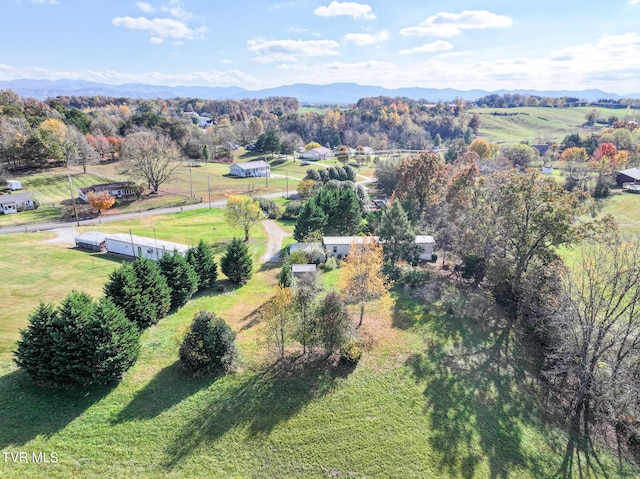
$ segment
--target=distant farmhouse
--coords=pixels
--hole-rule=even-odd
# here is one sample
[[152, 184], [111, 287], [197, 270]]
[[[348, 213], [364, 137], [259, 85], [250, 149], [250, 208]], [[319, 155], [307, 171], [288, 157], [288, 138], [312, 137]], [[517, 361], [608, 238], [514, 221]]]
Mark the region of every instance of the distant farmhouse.
[[35, 204], [29, 192], [23, 193], [16, 193], [5, 195], [0, 195], [0, 212], [7, 214], [14, 214], [22, 211], [35, 209]]
[[270, 165], [266, 161], [260, 160], [258, 161], [253, 161], [245, 163], [234, 163], [232, 166], [231, 164], [229, 173], [233, 176], [244, 177], [265, 177], [270, 176]]
[[331, 149], [323, 147], [320, 147], [305, 151], [301, 154], [301, 159], [318, 160], [328, 159], [335, 155]]
[[132, 181], [127, 181], [123, 182], [117, 182], [93, 185], [88, 187], [79, 188], [78, 191], [79, 198], [87, 202], [89, 193], [98, 193], [107, 192], [112, 196], [119, 199], [125, 198], [132, 198], [136, 196], [136, 184]]

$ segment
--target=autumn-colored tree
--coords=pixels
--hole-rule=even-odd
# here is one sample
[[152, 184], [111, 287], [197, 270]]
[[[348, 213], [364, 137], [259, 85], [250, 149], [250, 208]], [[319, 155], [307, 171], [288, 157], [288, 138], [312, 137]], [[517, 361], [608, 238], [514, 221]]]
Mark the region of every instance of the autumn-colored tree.
[[115, 198], [106, 191], [102, 191], [98, 192], [89, 192], [87, 196], [88, 198], [88, 202], [91, 206], [93, 208], [98, 211], [98, 215], [104, 210], [111, 208], [115, 202]]
[[263, 309], [263, 317], [267, 325], [266, 329], [269, 341], [274, 344], [279, 352], [280, 359], [285, 358], [285, 349], [287, 342], [291, 335], [294, 315], [293, 305], [294, 301], [294, 293], [291, 288], [279, 285], [275, 287], [273, 296], [265, 305]]
[[262, 122], [258, 117], [252, 116], [249, 121], [248, 126], [249, 131], [253, 140], [257, 139], [260, 136], [264, 133], [264, 126]]
[[391, 281], [382, 273], [383, 261], [383, 248], [372, 236], [362, 237], [362, 241], [353, 241], [350, 246], [348, 255], [340, 270], [339, 287], [343, 298], [347, 304], [357, 304], [360, 308], [360, 316], [358, 327], [362, 325], [365, 307], [369, 301], [382, 297], [391, 286]]
[[589, 165], [598, 174], [594, 194], [595, 197], [602, 197], [608, 195], [608, 186], [605, 179], [616, 169], [620, 168], [628, 159], [628, 152], [624, 151], [619, 152], [616, 146], [612, 143], [605, 142], [599, 145], [592, 155]]
[[251, 229], [257, 222], [263, 218], [263, 214], [258, 201], [246, 195], [232, 195], [228, 197], [225, 216], [228, 223], [233, 227], [242, 228], [244, 232], [244, 241], [249, 241], [249, 234]]
[[338, 148], [336, 155], [337, 159], [344, 165], [348, 164], [350, 159], [350, 150], [348, 146], [344, 145], [343, 145]]
[[308, 151], [317, 148], [321, 148], [319, 147], [323, 146], [316, 142], [308, 142], [304, 147], [305, 151]]
[[486, 140], [482, 139], [476, 139], [469, 145], [469, 150], [475, 152], [479, 155], [481, 159], [488, 159], [491, 155], [491, 149], [490, 145]]
[[297, 187], [297, 191], [301, 198], [309, 198], [313, 193], [316, 182], [310, 179], [305, 179], [300, 182]]

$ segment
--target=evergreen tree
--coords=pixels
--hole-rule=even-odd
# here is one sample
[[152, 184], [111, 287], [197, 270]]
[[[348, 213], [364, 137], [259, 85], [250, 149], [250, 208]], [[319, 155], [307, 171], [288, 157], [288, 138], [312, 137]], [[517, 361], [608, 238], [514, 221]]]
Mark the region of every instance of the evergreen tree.
[[191, 299], [198, 289], [198, 275], [192, 266], [188, 263], [186, 259], [176, 251], [172, 254], [167, 252], [159, 259], [158, 263], [161, 273], [164, 276], [171, 291], [171, 307], [176, 308], [184, 305]]
[[198, 289], [203, 290], [211, 288], [215, 283], [217, 279], [217, 266], [210, 245], [201, 239], [196, 247], [190, 248], [187, 250], [186, 257], [187, 262], [193, 267], [198, 276]]
[[22, 331], [14, 361], [35, 380], [42, 384], [52, 386], [77, 386], [93, 384], [103, 384], [121, 377], [123, 373], [133, 365], [139, 353], [139, 328], [125, 317], [124, 312], [109, 299], [104, 298], [96, 304], [88, 294], [74, 291], [63, 300], [57, 311], [51, 304], [41, 303], [31, 316], [28, 328]]
[[350, 181], [355, 182], [356, 180], [356, 173], [352, 166], [346, 165], [343, 168], [346, 174], [346, 179]]
[[247, 244], [238, 238], [234, 238], [227, 246], [225, 254], [220, 261], [220, 266], [223, 273], [234, 283], [245, 284], [252, 275], [252, 261]]
[[133, 267], [140, 293], [143, 299], [143, 304], [147, 304], [150, 314], [147, 324], [145, 328], [156, 323], [165, 316], [169, 309], [171, 302], [171, 290], [162, 274], [158, 265], [156, 262], [142, 258], [133, 262]]
[[288, 258], [283, 262], [283, 265], [279, 273], [278, 282], [279, 286], [290, 288], [293, 286], [294, 280], [291, 263]]
[[310, 233], [318, 231], [324, 232], [328, 219], [325, 213], [316, 203], [314, 199], [312, 199], [306, 202], [298, 217], [294, 231], [294, 238], [301, 243]]
[[327, 223], [324, 229], [324, 233], [330, 235], [347, 236], [352, 235], [358, 232], [362, 219], [362, 209], [356, 193], [350, 188], [341, 188], [337, 190], [329, 190], [322, 188], [313, 200], [325, 214], [327, 217]]
[[209, 312], [201, 311], [195, 317], [181, 345], [179, 354], [183, 367], [192, 373], [217, 374], [226, 373], [232, 369], [239, 359], [239, 352], [235, 342], [236, 334], [224, 320]]
[[398, 261], [403, 260], [414, 264], [419, 256], [420, 247], [415, 244], [415, 236], [413, 228], [403, 207], [400, 201], [394, 200], [388, 208], [383, 212], [376, 232], [382, 245], [385, 257], [393, 265]]

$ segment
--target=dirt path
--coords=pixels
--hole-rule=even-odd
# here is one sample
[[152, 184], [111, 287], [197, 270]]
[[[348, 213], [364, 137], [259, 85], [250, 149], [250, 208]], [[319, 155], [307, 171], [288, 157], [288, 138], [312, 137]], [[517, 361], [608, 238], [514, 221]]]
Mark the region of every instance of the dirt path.
[[261, 258], [262, 263], [271, 262], [277, 262], [281, 261], [280, 252], [284, 238], [292, 234], [282, 230], [273, 220], [266, 219], [261, 222], [266, 232], [268, 237], [267, 250]]

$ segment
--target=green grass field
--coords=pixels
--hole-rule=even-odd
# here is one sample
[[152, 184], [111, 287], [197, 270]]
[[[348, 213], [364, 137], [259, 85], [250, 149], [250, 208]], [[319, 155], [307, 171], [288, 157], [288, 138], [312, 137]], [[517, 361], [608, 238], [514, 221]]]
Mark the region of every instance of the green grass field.
[[[0, 451], [28, 453], [28, 462], [0, 461], [0, 478], [32, 478], [283, 477], [300, 478], [352, 477], [401, 478], [552, 478], [561, 471], [567, 439], [543, 403], [537, 383], [535, 356], [499, 311], [487, 306], [480, 295], [470, 307], [473, 316], [463, 318], [445, 314], [439, 303], [427, 301], [420, 291], [395, 288], [384, 298], [368, 306], [362, 331], [366, 352], [355, 370], [337, 366], [324, 358], [294, 359], [275, 365], [255, 313], [276, 285], [278, 267], [256, 264], [254, 277], [243, 288], [230, 287], [228, 293], [204, 292], [143, 334], [141, 357], [121, 382], [104, 387], [53, 391], [37, 388], [10, 360], [18, 330], [27, 324], [27, 316], [40, 299], [57, 302], [74, 287], [98, 296], [107, 277], [121, 260], [46, 243], [53, 233], [0, 236], [0, 271], [8, 281], [0, 326]], [[217, 312], [236, 329], [243, 360], [240, 371], [223, 378], [190, 378], [181, 371], [177, 361], [179, 344], [194, 314], [203, 309]], [[220, 210], [198, 210], [90, 228], [107, 232], [124, 232], [193, 244], [200, 238], [213, 242], [217, 255], [234, 232], [227, 228]], [[640, 469], [623, 462], [619, 467], [613, 454], [601, 453], [598, 458], [612, 477], [639, 478]], [[264, 229], [257, 227], [251, 241], [251, 252], [256, 260], [265, 251]], [[33, 453], [57, 453], [57, 463], [33, 463]], [[336, 288], [339, 269], [322, 275], [324, 288]]]
[[[467, 110], [468, 114], [477, 113], [480, 117], [480, 125], [479, 136], [491, 142], [516, 142], [527, 141], [531, 143], [551, 141], [560, 142], [566, 135], [578, 132], [584, 135], [603, 128], [597, 125], [592, 128], [584, 128], [585, 114], [594, 108], [588, 107], [563, 108], [519, 107], [517, 108], [475, 108]], [[600, 108], [596, 108], [602, 119], [614, 114], [621, 116], [619, 111]]]

